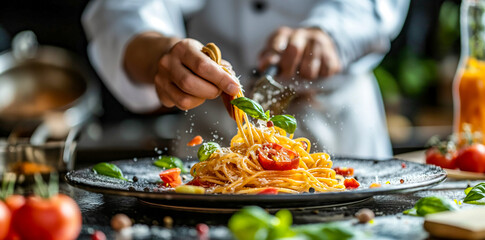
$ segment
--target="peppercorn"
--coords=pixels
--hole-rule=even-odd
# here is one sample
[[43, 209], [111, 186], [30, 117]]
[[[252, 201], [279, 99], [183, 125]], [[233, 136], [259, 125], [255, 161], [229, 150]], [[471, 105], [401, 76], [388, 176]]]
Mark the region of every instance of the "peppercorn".
[[130, 219], [127, 215], [123, 214], [119, 213], [121, 214], [117, 214], [111, 218], [111, 226], [115, 231], [119, 231], [125, 228], [131, 227], [132, 225], [132, 223]]
[[373, 219], [375, 216], [374, 212], [372, 210], [365, 208], [361, 209], [360, 209], [355, 215], [359, 222], [360, 223], [366, 223]]

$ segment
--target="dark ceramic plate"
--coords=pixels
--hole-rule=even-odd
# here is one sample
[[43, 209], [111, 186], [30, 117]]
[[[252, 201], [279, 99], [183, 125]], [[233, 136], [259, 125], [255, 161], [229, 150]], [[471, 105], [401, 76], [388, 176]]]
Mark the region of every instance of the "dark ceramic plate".
[[[138, 182], [128, 182], [96, 174], [89, 167], [69, 172], [66, 175], [67, 182], [72, 185], [90, 191], [102, 193], [137, 197], [146, 202], [160, 206], [168, 206], [183, 208], [237, 208], [247, 205], [257, 205], [269, 208], [287, 208], [317, 206], [329, 206], [361, 201], [373, 196], [416, 191], [431, 187], [445, 180], [447, 174], [441, 168], [434, 166], [394, 159], [378, 161], [365, 159], [356, 159], [341, 157], [333, 157], [334, 167], [351, 167], [355, 169], [355, 176], [362, 185], [357, 189], [337, 192], [267, 195], [205, 194], [200, 195], [194, 194], [183, 194], [165, 191], [161, 191], [157, 184], [161, 181], [158, 175], [161, 169], [153, 165], [151, 159], [133, 160], [124, 160], [112, 162], [122, 170], [126, 178], [131, 179], [136, 175]], [[383, 185], [379, 188], [368, 188], [371, 183], [378, 182]], [[192, 178], [188, 175], [184, 181], [188, 181]]]

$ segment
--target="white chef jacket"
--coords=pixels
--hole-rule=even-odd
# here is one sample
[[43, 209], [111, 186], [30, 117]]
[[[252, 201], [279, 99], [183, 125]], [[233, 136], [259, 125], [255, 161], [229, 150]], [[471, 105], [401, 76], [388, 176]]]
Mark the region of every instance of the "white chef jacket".
[[[92, 63], [103, 81], [117, 99], [133, 112], [143, 112], [153, 110], [161, 106], [153, 85], [132, 82], [127, 76], [122, 65], [125, 46], [136, 34], [147, 31], [157, 31], [167, 36], [190, 37], [204, 43], [213, 42], [220, 47], [224, 58], [232, 64], [243, 85], [248, 89], [251, 72], [258, 64], [258, 55], [270, 35], [280, 26], [299, 27], [320, 27], [333, 38], [344, 68], [342, 73], [330, 78], [311, 81], [299, 80], [297, 87], [298, 97], [289, 107], [287, 112], [294, 115], [299, 123], [295, 136], [304, 136], [311, 140], [315, 151], [326, 151], [334, 155], [381, 159], [390, 157], [392, 153], [385, 120], [385, 115], [379, 89], [371, 70], [379, 63], [390, 48], [390, 42], [399, 33], [408, 10], [408, 0], [258, 0], [121, 0], [95, 0], [88, 5], [82, 19], [90, 43], [88, 51]], [[194, 155], [194, 149], [186, 148], [184, 143], [199, 133], [206, 139], [216, 140], [226, 146], [236, 131], [236, 124], [227, 116], [220, 99], [209, 101], [185, 114], [173, 129], [178, 129], [179, 142], [177, 149], [179, 155]]]

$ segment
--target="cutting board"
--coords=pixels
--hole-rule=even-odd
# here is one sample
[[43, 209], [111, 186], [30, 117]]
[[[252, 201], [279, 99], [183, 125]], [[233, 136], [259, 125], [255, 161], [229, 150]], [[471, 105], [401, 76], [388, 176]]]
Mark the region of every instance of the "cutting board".
[[424, 227], [432, 236], [449, 239], [485, 239], [485, 207], [478, 207], [476, 208], [462, 209], [457, 211], [445, 212], [427, 215], [424, 222]]

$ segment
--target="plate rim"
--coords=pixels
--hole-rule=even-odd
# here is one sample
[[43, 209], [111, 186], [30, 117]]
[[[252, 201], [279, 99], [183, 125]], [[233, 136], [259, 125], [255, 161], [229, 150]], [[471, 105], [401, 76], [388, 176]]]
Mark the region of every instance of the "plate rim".
[[[446, 180], [447, 176], [447, 172], [440, 167], [423, 164], [397, 158], [390, 158], [383, 160], [339, 156], [335, 156], [331, 159], [337, 160], [366, 161], [372, 162], [391, 161], [408, 162], [413, 164], [422, 165], [439, 169], [440, 173], [434, 174], [431, 178], [424, 182], [419, 182], [402, 185], [393, 185], [376, 188], [357, 189], [349, 191], [326, 192], [312, 193], [288, 194], [267, 195], [245, 194], [197, 194], [177, 193], [172, 191], [160, 192], [150, 192], [134, 191], [127, 189], [116, 189], [91, 185], [84, 183], [80, 183], [69, 178], [74, 172], [89, 169], [91, 166], [67, 172], [64, 178], [69, 185], [92, 192], [115, 195], [134, 197], [145, 199], [161, 200], [200, 201], [210, 202], [212, 203], [233, 201], [236, 197], [238, 202], [247, 201], [257, 201], [262, 203], [294, 201], [295, 200], [306, 202], [322, 201], [326, 197], [332, 197], [332, 200], [335, 196], [361, 198], [379, 195], [385, 195], [414, 192], [429, 188], [438, 184]], [[122, 160], [110, 161], [113, 162], [128, 161], [132, 159], [124, 159]], [[300, 196], [306, 196], [303, 198]]]

